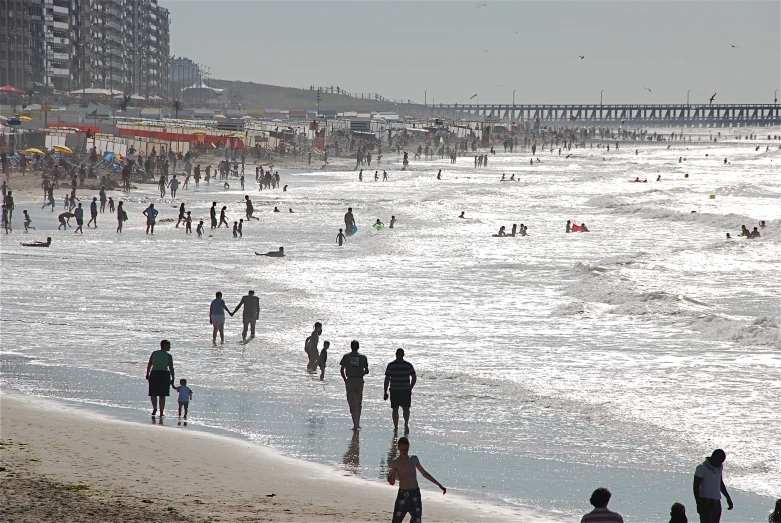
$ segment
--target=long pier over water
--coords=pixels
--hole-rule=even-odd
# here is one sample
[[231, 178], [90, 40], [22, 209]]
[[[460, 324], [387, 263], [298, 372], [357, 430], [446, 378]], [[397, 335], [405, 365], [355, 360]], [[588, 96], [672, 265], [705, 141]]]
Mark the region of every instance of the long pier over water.
[[781, 125], [781, 104], [714, 104], [696, 105], [674, 104], [610, 105], [541, 105], [519, 104], [515, 105], [489, 104], [438, 104], [426, 106], [426, 114], [454, 119], [527, 122], [532, 123], [539, 120], [540, 124], [601, 125], [657, 125], [709, 127], [750, 126], [762, 126]]

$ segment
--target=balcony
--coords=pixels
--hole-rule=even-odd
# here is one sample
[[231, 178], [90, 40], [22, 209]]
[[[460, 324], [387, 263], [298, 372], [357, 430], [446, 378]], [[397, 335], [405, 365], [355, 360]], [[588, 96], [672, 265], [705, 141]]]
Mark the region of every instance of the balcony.
[[66, 22], [62, 22], [54, 21], [52, 22], [48, 22], [46, 23], [47, 27], [52, 27], [56, 30], [60, 30], [65, 31], [69, 30], [70, 28], [69, 24]]
[[69, 14], [70, 10], [68, 7], [55, 4], [53, 5], [49, 5], [48, 8], [51, 13], [53, 13], [67, 15]]
[[49, 76], [60, 77], [70, 77], [70, 70], [66, 68], [49, 67], [45, 70]]
[[69, 60], [69, 56], [68, 53], [62, 52], [54, 52], [50, 51], [46, 53], [47, 58], [50, 60], [65, 61]]

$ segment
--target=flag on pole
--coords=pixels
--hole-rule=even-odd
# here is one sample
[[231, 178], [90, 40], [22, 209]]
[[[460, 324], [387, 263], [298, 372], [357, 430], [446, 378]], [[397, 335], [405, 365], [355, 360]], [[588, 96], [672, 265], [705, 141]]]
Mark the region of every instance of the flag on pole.
[[470, 100], [478, 96], [479, 95], [475, 94], [474, 95], [470, 97]]

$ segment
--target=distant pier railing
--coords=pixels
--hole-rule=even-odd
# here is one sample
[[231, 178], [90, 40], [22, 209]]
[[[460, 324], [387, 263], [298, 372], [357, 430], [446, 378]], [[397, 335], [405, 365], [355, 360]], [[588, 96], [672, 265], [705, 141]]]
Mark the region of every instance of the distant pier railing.
[[674, 104], [610, 105], [580, 105], [478, 104], [438, 104], [428, 107], [431, 113], [454, 119], [480, 119], [502, 121], [519, 121], [547, 123], [586, 123], [590, 125], [625, 123], [640, 124], [680, 124], [749, 125], [781, 125], [781, 104], [714, 104], [696, 105]]

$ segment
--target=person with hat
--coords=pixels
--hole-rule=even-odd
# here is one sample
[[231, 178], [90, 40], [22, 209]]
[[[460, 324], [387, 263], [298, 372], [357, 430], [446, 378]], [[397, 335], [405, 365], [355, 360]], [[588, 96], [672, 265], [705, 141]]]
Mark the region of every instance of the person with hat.
[[259, 318], [259, 298], [255, 296], [254, 290], [249, 290], [248, 295], [244, 296], [231, 314], [232, 317], [242, 306], [244, 307], [243, 314], [243, 324], [242, 339], [246, 340], [248, 328], [249, 328], [251, 338], [255, 338], [255, 332], [256, 322]]
[[400, 347], [396, 352], [396, 359], [387, 365], [385, 374], [384, 391], [384, 400], [386, 401], [390, 398], [392, 410], [392, 417], [394, 425], [394, 432], [398, 432], [399, 412], [398, 412], [400, 406], [402, 408], [405, 425], [404, 430], [405, 434], [409, 433], [409, 426], [411, 399], [411, 393], [417, 381], [415, 370], [412, 364], [404, 359], [404, 350]]

